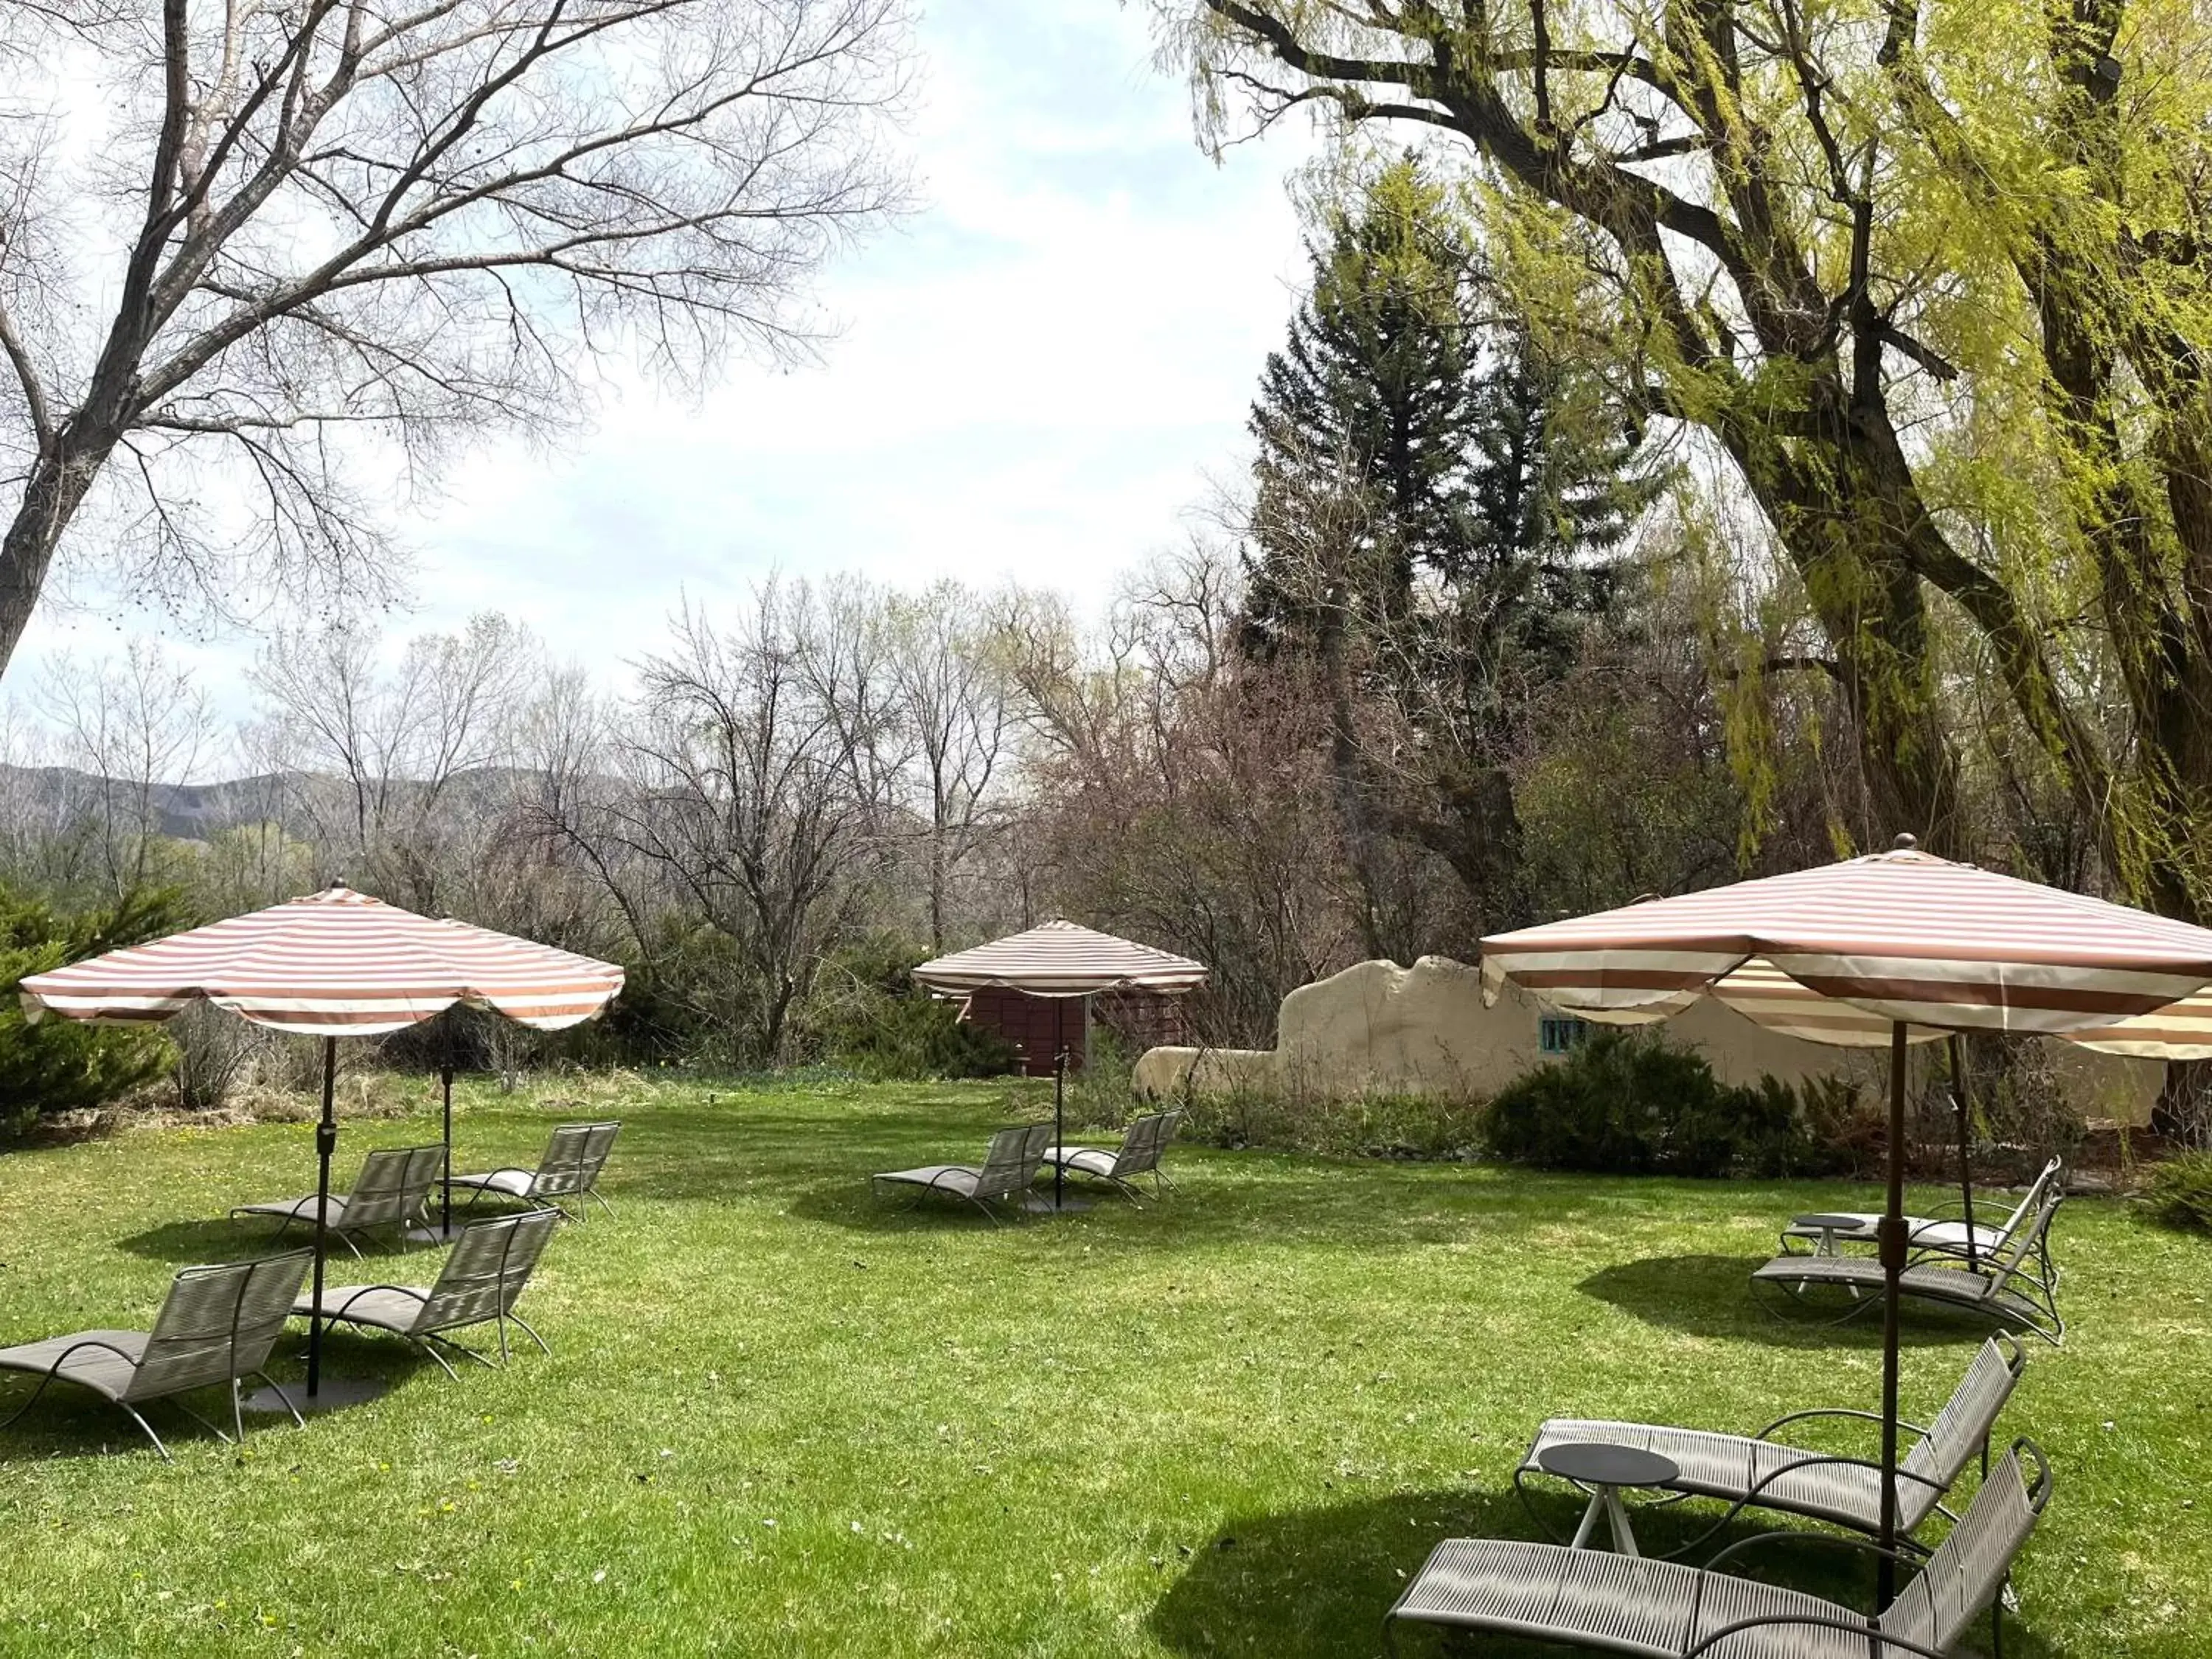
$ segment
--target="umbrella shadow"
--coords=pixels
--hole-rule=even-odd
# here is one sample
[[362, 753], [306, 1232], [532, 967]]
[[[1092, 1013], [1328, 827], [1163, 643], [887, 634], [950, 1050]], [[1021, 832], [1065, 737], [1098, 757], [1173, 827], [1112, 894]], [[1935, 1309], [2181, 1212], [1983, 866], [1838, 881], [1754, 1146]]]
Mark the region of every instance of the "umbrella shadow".
[[[295, 1225], [280, 1231], [264, 1222], [233, 1222], [224, 1218], [167, 1222], [116, 1241], [117, 1248], [142, 1258], [180, 1266], [254, 1259], [313, 1245], [313, 1230]], [[410, 1245], [386, 1229], [355, 1239], [367, 1258], [410, 1254]], [[333, 1234], [326, 1259], [334, 1270], [355, 1261], [353, 1253]]]
[[[81, 1390], [57, 1382], [0, 1440], [0, 1467], [64, 1460], [91, 1460], [140, 1454], [158, 1465], [159, 1455], [143, 1431], [118, 1409]], [[171, 1400], [149, 1402], [139, 1407], [174, 1458], [184, 1461], [204, 1449], [232, 1455], [237, 1454]], [[0, 1388], [0, 1423], [26, 1401], [37, 1379], [18, 1376]], [[211, 1421], [228, 1423], [229, 1407], [220, 1390], [210, 1389], [188, 1396], [193, 1409]], [[258, 1438], [257, 1429], [281, 1422], [288, 1429], [295, 1426], [282, 1414], [273, 1419], [250, 1414], [246, 1419], [249, 1443]]]
[[[145, 1433], [117, 1407], [82, 1389], [59, 1381], [52, 1382], [0, 1441], [0, 1466], [64, 1459], [95, 1459], [138, 1452], [159, 1459]], [[369, 1337], [333, 1325], [325, 1329], [323, 1362], [325, 1378], [368, 1379], [395, 1391], [426, 1370], [443, 1380], [434, 1362], [409, 1344]], [[183, 1462], [204, 1450], [234, 1457], [240, 1449], [220, 1440], [173, 1397], [145, 1402], [139, 1407], [173, 1455]], [[267, 1376], [296, 1401], [304, 1396], [307, 1335], [303, 1326], [287, 1332], [265, 1368]], [[220, 1385], [191, 1391], [180, 1398], [201, 1417], [229, 1431], [230, 1405]], [[38, 1384], [37, 1376], [10, 1372], [0, 1377], [0, 1423], [27, 1402]], [[259, 1446], [269, 1431], [296, 1428], [282, 1409], [266, 1413], [248, 1410], [245, 1418], [247, 1449]], [[249, 1395], [259, 1387], [259, 1378], [246, 1378], [245, 1388]]]
[[[1882, 1342], [1878, 1297], [1856, 1306], [1847, 1302], [1798, 1304], [1778, 1289], [1763, 1291], [1749, 1277], [1767, 1258], [1689, 1254], [1639, 1259], [1602, 1268], [1578, 1283], [1577, 1290], [1654, 1325], [1694, 1335], [1763, 1341], [1775, 1346], [1881, 1348]], [[1987, 1323], [1936, 1309], [1917, 1310], [1908, 1298], [1899, 1342], [1905, 1346], [1943, 1346], [1978, 1340], [1987, 1333]]]

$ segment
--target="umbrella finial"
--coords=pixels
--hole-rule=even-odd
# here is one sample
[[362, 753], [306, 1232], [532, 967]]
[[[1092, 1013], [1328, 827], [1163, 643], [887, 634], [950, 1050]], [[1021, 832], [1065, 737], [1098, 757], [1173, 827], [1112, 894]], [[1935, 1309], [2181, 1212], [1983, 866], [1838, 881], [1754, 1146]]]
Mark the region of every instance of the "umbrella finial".
[[1899, 834], [1893, 838], [1893, 850], [1901, 851], [1911, 851], [1917, 848], [1917, 838], [1912, 833], [1904, 832]]

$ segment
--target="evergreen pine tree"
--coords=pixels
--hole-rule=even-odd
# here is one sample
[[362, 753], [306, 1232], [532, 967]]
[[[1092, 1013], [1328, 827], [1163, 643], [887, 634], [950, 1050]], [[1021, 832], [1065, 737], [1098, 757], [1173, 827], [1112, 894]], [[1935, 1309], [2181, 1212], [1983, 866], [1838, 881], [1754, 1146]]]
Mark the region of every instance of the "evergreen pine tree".
[[1313, 640], [1319, 605], [1309, 532], [1318, 503], [1328, 500], [1349, 530], [1337, 538], [1321, 583], [1337, 590], [1329, 602], [1369, 622], [1392, 622], [1407, 614], [1416, 572], [1462, 563], [1468, 532], [1467, 471], [1476, 389], [1471, 352], [1477, 266], [1471, 250], [1443, 215], [1443, 194], [1409, 156], [1388, 167], [1365, 189], [1356, 213], [1338, 214], [1325, 246], [1313, 248], [1313, 289], [1294, 317], [1284, 350], [1269, 355], [1249, 426], [1257, 441], [1257, 556], [1250, 560], [1249, 643], [1266, 651]]
[[[1589, 627], [1613, 605], [1622, 543], [1657, 489], [1635, 465], [1636, 437], [1596, 380], [1543, 358], [1525, 331], [1499, 315], [1479, 255], [1449, 214], [1444, 193], [1409, 155], [1382, 169], [1313, 251], [1313, 285], [1281, 351], [1270, 355], [1249, 425], [1258, 446], [1243, 639], [1253, 655], [1310, 667], [1328, 703], [1331, 752], [1352, 858], [1372, 910], [1381, 835], [1397, 835], [1446, 858], [1493, 920], [1511, 915], [1519, 836], [1504, 763], [1528, 691], [1572, 668]], [[1362, 757], [1360, 702], [1378, 696], [1414, 729], [1383, 780]], [[1408, 792], [1407, 753], [1421, 781]]]

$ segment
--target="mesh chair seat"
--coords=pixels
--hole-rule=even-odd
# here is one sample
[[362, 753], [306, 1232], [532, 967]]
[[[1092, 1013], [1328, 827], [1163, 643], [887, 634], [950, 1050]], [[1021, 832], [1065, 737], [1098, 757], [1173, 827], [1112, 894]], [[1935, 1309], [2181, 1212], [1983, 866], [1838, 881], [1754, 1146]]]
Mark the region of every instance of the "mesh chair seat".
[[[2039, 1329], [2050, 1316], [1983, 1273], [1965, 1268], [1923, 1264], [1903, 1270], [1899, 1281], [1902, 1292], [1954, 1307], [1981, 1310]], [[1885, 1287], [1884, 1270], [1879, 1261], [1870, 1257], [1812, 1257], [1785, 1255], [1754, 1270], [1753, 1279], [1796, 1287], [1818, 1285], [1880, 1293]]]
[[[1879, 1529], [1881, 1487], [1877, 1470], [1856, 1464], [1823, 1462], [1824, 1453], [1744, 1437], [1668, 1426], [1597, 1419], [1557, 1419], [1542, 1423], [1521, 1468], [1523, 1474], [1540, 1472], [1540, 1455], [1555, 1446], [1580, 1443], [1622, 1446], [1661, 1455], [1676, 1464], [1680, 1473], [1661, 1489], [1729, 1501], [1751, 1501], [1869, 1533]], [[1899, 1527], [1909, 1532], [1930, 1513], [1940, 1498], [1940, 1490], [1917, 1480], [1899, 1482]]]
[[[311, 1194], [294, 1200], [266, 1202], [234, 1206], [232, 1212], [234, 1217], [242, 1215], [269, 1215], [313, 1225], [317, 1218], [319, 1195]], [[347, 1201], [343, 1195], [331, 1194], [322, 1213], [325, 1224], [333, 1230], [343, 1226]]]
[[1116, 1154], [1103, 1148], [1048, 1146], [1042, 1156], [1046, 1164], [1060, 1164], [1070, 1170], [1079, 1171], [1104, 1180], [1114, 1176]]
[[[2066, 1327], [2055, 1302], [2057, 1273], [2048, 1254], [2049, 1231], [2064, 1195], [2053, 1181], [2040, 1187], [2039, 1207], [2031, 1223], [2010, 1228], [2010, 1239], [2002, 1252], [1972, 1267], [1922, 1261], [1904, 1268], [1899, 1279], [1901, 1294], [1948, 1307], [1981, 1313], [2010, 1325], [2023, 1326], [2055, 1346], [2062, 1342]], [[1857, 1294], [1856, 1313], [1877, 1304], [1885, 1280], [1884, 1268], [1874, 1257], [1784, 1254], [1756, 1268], [1751, 1276], [1753, 1285], [1769, 1284], [1786, 1294], [1801, 1297], [1814, 1286], [1847, 1289]]]
[[[1449, 1540], [1438, 1545], [1392, 1611], [1395, 1618], [1535, 1638], [1660, 1659], [1674, 1659], [1702, 1638], [1743, 1619], [1771, 1616], [1851, 1619], [1850, 1612], [1817, 1596], [1668, 1562], [1543, 1544], [1490, 1540]], [[1868, 1659], [1865, 1637], [1811, 1625], [1742, 1632], [1709, 1651], [1734, 1659], [1785, 1654], [1791, 1659]], [[1777, 1634], [1787, 1635], [1789, 1645], [1777, 1646]]]
[[[323, 1321], [374, 1326], [404, 1336], [413, 1334], [430, 1296], [429, 1287], [325, 1285], [319, 1309]], [[306, 1317], [318, 1310], [318, 1304], [311, 1290], [295, 1299], [292, 1310], [295, 1317]]]
[[945, 1164], [922, 1166], [875, 1174], [873, 1182], [921, 1188], [923, 1198], [930, 1193], [945, 1193], [974, 1204], [996, 1222], [989, 1200], [1011, 1199], [1024, 1194], [1036, 1176], [1044, 1150], [1053, 1136], [1050, 1124], [1009, 1127], [994, 1133], [983, 1165]]
[[[259, 1375], [283, 1326], [287, 1306], [299, 1291], [313, 1260], [312, 1251], [300, 1249], [247, 1261], [188, 1267], [178, 1272], [150, 1331], [91, 1330], [0, 1350], [0, 1368], [37, 1376], [31, 1395], [0, 1427], [10, 1425], [31, 1409], [52, 1384], [59, 1381], [82, 1386], [126, 1412], [167, 1460], [169, 1451], [137, 1407], [149, 1402], [211, 1387], [227, 1387], [231, 1395], [234, 1433], [242, 1441], [244, 1431], [239, 1382], [243, 1376]], [[187, 1413], [222, 1434], [221, 1429], [186, 1407]]]
[[295, 1296], [290, 1314], [378, 1328], [413, 1341], [452, 1372], [433, 1342], [480, 1359], [483, 1356], [445, 1338], [441, 1333], [497, 1321], [502, 1360], [508, 1352], [506, 1325], [512, 1321], [550, 1353], [544, 1340], [514, 1311], [514, 1304], [526, 1286], [561, 1213], [551, 1206], [472, 1224], [462, 1231], [434, 1285], [325, 1285], [319, 1304], [311, 1290]]
[[[368, 1154], [349, 1194], [331, 1195], [319, 1212], [324, 1225], [341, 1236], [384, 1226], [404, 1227], [421, 1219], [446, 1157], [441, 1145], [433, 1144], [413, 1147], [377, 1150]], [[231, 1209], [231, 1216], [271, 1216], [281, 1219], [280, 1235], [297, 1222], [313, 1227], [319, 1216], [319, 1195], [311, 1194], [296, 1199], [237, 1206]]]
[[[623, 1124], [619, 1120], [564, 1124], [554, 1127], [537, 1169], [509, 1168], [451, 1176], [450, 1186], [471, 1190], [472, 1203], [489, 1194], [536, 1204], [588, 1198], [611, 1212], [613, 1207], [597, 1190], [597, 1184]], [[572, 1212], [576, 1218], [581, 1219], [580, 1206]]]
[[150, 1337], [146, 1333], [102, 1329], [90, 1330], [0, 1350], [0, 1369], [47, 1374], [86, 1388], [114, 1402], [127, 1397]]
[[1048, 1146], [1040, 1154], [1042, 1162], [1068, 1173], [1078, 1173], [1107, 1182], [1134, 1203], [1139, 1202], [1134, 1179], [1149, 1172], [1158, 1185], [1168, 1184], [1159, 1165], [1162, 1153], [1176, 1132], [1184, 1114], [1179, 1109], [1139, 1117], [1127, 1126], [1120, 1148]]
[[934, 1165], [878, 1174], [873, 1178], [878, 1181], [919, 1185], [951, 1192], [963, 1197], [977, 1197], [983, 1173], [981, 1170], [973, 1166], [956, 1165]]
[[495, 1193], [518, 1199], [529, 1198], [535, 1178], [533, 1172], [517, 1169], [509, 1169], [477, 1174], [453, 1176], [451, 1180], [452, 1186]]
[[[1606, 1419], [1551, 1419], [1541, 1425], [1514, 1479], [1526, 1498], [1528, 1477], [1541, 1474], [1540, 1454], [1560, 1444], [1595, 1443], [1652, 1452], [1674, 1462], [1680, 1473], [1663, 1490], [1794, 1513], [1874, 1534], [1880, 1531], [1881, 1483], [1878, 1470], [1863, 1461], [1844, 1461], [1771, 1437], [1790, 1423], [1838, 1414], [1826, 1410], [1784, 1416], [1756, 1437]], [[1901, 1534], [1910, 1534], [1935, 1511], [1945, 1492], [1984, 1448], [2025, 1366], [2025, 1355], [2013, 1338], [2001, 1332], [1984, 1343], [1936, 1417], [1916, 1437], [1900, 1462], [1897, 1522]]]
[[[1881, 1659], [1917, 1651], [1953, 1653], [1973, 1620], [1997, 1601], [2014, 1559], [2034, 1526], [2051, 1492], [2051, 1472], [2039, 1449], [2023, 1439], [1990, 1471], [1972, 1503], [1917, 1574], [1881, 1613], [1881, 1629], [1913, 1649], [1883, 1644], [1864, 1617], [1838, 1603], [1717, 1570], [1753, 1547], [1803, 1534], [1772, 1534], [1749, 1536], [1723, 1549], [1707, 1568], [1557, 1546], [1492, 1540], [1448, 1540], [1439, 1544], [1385, 1618], [1387, 1622], [1411, 1620], [1662, 1659]], [[2035, 1465], [2032, 1480], [2021, 1467], [2024, 1458]]]

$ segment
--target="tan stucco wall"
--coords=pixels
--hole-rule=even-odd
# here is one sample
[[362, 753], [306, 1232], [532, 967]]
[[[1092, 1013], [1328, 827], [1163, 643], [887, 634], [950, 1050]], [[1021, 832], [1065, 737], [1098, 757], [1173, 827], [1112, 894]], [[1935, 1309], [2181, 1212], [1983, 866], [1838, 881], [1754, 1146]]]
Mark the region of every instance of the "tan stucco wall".
[[[1159, 1048], [1140, 1057], [1132, 1079], [1138, 1091], [1156, 1098], [1180, 1092], [1279, 1091], [1311, 1098], [1346, 1098], [1371, 1094], [1407, 1093], [1459, 1096], [1492, 1093], [1540, 1061], [1540, 1021], [1547, 1011], [1529, 994], [1510, 984], [1493, 1006], [1483, 1006], [1478, 969], [1449, 958], [1426, 956], [1408, 969], [1387, 961], [1369, 961], [1290, 993], [1280, 1007], [1277, 1049], [1267, 1051]], [[1717, 1002], [1701, 1001], [1667, 1023], [1667, 1037], [1701, 1051], [1725, 1082], [1747, 1085], [1769, 1074], [1795, 1084], [1814, 1076], [1847, 1073], [1878, 1087], [1883, 1062], [1878, 1053], [1839, 1050], [1771, 1032]], [[2156, 1062], [2121, 1060], [2050, 1042], [2054, 1074], [2084, 1115], [2145, 1122], [2162, 1073]]]

